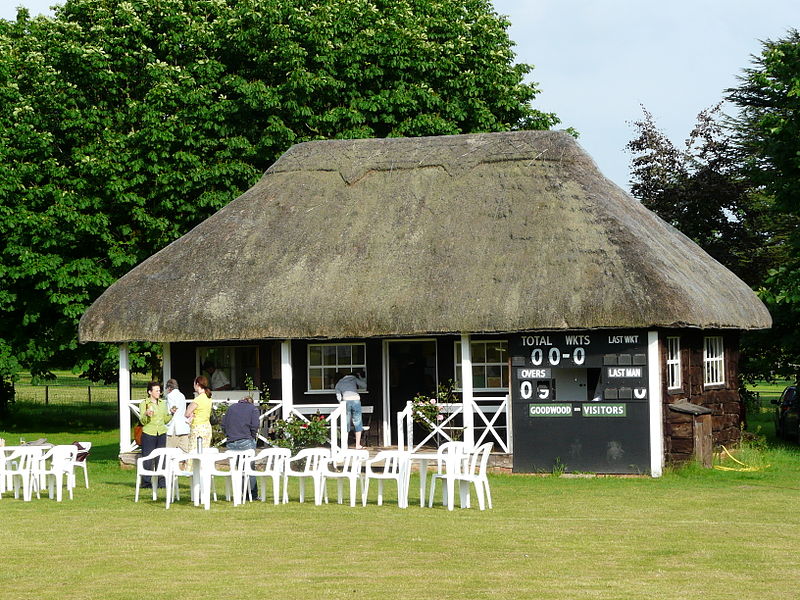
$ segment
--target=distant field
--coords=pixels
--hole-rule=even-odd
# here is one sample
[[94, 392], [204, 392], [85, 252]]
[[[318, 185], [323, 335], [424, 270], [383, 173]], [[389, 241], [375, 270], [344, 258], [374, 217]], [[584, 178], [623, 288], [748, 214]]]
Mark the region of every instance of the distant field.
[[[69, 371], [55, 371], [56, 378], [50, 380], [32, 379], [29, 373], [19, 373], [19, 380], [15, 383], [16, 401], [24, 403], [66, 405], [112, 404], [117, 405], [117, 384], [106, 385], [88, 381]], [[136, 373], [132, 378], [132, 397], [145, 397], [148, 378]]]

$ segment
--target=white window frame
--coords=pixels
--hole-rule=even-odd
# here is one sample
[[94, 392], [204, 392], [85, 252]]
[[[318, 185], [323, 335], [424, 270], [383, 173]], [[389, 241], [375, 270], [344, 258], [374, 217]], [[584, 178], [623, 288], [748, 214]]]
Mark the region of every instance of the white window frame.
[[[484, 352], [479, 356], [472, 352], [473, 384], [473, 391], [478, 391], [482, 392], [491, 391], [507, 391], [509, 378], [508, 364], [507, 360], [500, 362], [488, 362], [485, 360], [486, 352], [484, 348]], [[480, 387], [475, 384], [474, 372], [477, 366], [485, 368], [494, 366], [499, 366], [501, 370], [501, 384], [504, 378], [507, 385], [498, 387]], [[456, 341], [454, 345], [455, 379], [455, 390], [461, 391], [461, 341]], [[486, 346], [490, 344], [502, 344], [505, 349], [504, 353], [506, 358], [508, 357], [508, 344], [507, 340], [498, 339], [488, 340], [480, 339], [476, 340], [472, 339], [471, 343], [473, 347], [477, 344]]]
[[704, 375], [704, 387], [713, 386], [725, 384], [724, 341], [722, 336], [706, 336], [704, 339], [703, 353]]
[[676, 336], [670, 336], [666, 338], [667, 354], [666, 364], [667, 376], [667, 384], [668, 390], [678, 390], [682, 388], [681, 365], [681, 354], [680, 337]]
[[[306, 393], [313, 394], [318, 394], [331, 393], [334, 388], [333, 384], [328, 388], [311, 388], [311, 369], [323, 369], [323, 385], [325, 380], [324, 374], [325, 370], [341, 371], [348, 375], [352, 371], [363, 371], [366, 375], [366, 344], [362, 342], [349, 342], [347, 343], [335, 343], [313, 344], [309, 343], [307, 346], [306, 377]], [[360, 346], [362, 349], [364, 360], [361, 364], [352, 362], [352, 349], [351, 352], [351, 360], [349, 363], [343, 362], [339, 363], [339, 354], [337, 350], [336, 355], [336, 364], [330, 364], [312, 365], [311, 360], [312, 348], [319, 347], [335, 347], [337, 348], [347, 346], [351, 347]]]

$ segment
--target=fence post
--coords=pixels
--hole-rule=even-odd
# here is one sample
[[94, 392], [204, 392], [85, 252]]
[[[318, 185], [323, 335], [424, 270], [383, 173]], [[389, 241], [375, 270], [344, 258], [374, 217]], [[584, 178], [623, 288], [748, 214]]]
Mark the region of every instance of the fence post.
[[91, 405], [91, 386], [87, 386], [88, 394], [88, 404]]
[[48, 405], [49, 403], [49, 385], [45, 385], [45, 405]]

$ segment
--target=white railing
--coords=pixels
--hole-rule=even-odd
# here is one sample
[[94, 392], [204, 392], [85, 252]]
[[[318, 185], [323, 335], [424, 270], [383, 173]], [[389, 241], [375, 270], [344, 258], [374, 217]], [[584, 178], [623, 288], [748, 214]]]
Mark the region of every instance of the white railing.
[[[476, 419], [474, 421], [475, 447], [487, 441], [494, 441], [502, 452], [511, 454], [512, 450], [509, 405], [508, 395], [500, 397], [475, 397], [474, 402]], [[414, 440], [414, 423], [412, 402], [408, 401], [403, 411], [397, 413], [397, 423], [398, 449], [416, 453], [424, 444], [438, 435], [443, 441], [453, 441], [452, 432], [456, 430], [463, 432], [464, 428], [456, 425], [454, 418], [463, 412], [463, 403], [456, 403], [439, 405], [441, 413], [445, 415], [443, 419], [434, 423], [423, 416], [422, 419], [429, 429], [427, 435], [416, 444]]]
[[474, 426], [477, 434], [480, 430], [484, 430], [475, 438], [475, 448], [487, 441], [494, 441], [502, 452], [507, 454], [512, 453], [512, 439], [509, 395], [495, 397], [477, 397], [473, 398], [477, 409], [474, 413], [476, 417]]

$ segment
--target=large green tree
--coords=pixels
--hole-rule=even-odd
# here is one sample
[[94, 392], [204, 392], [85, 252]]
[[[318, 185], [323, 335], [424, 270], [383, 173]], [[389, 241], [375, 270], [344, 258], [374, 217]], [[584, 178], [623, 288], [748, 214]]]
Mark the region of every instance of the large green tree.
[[76, 322], [88, 304], [122, 273], [182, 234], [253, 184], [268, 165], [292, 144], [313, 139], [433, 135], [550, 127], [559, 119], [531, 108], [537, 88], [522, 81], [530, 66], [515, 64], [506, 20], [495, 13], [489, 0], [236, 0], [69, 0], [50, 17], [30, 18], [23, 9], [15, 21], [0, 20], [0, 260], [0, 400], [6, 396], [14, 373], [22, 367], [41, 374], [57, 363], [88, 368], [102, 350], [76, 344]]
[[774, 323], [772, 331], [759, 335], [761, 351], [753, 356], [761, 370], [796, 377], [800, 363], [800, 228], [800, 35], [797, 30], [789, 30], [781, 40], [763, 42], [761, 53], [753, 57], [752, 66], [744, 70], [739, 86], [728, 91], [728, 99], [740, 110], [733, 124], [743, 172], [755, 188], [772, 199], [770, 218], [782, 234], [775, 239], [783, 246], [784, 259], [769, 270], [760, 293], [773, 315]]
[[724, 125], [719, 104], [700, 113], [695, 126], [681, 147], [676, 146], [657, 126], [651, 113], [643, 108], [644, 118], [633, 123], [637, 136], [625, 146], [633, 155], [631, 163], [631, 193], [647, 207], [689, 237], [715, 258], [752, 286], [759, 286], [763, 281], [766, 272], [778, 259], [779, 253], [769, 217], [769, 199], [754, 190], [750, 181], [741, 174], [739, 160], [731, 135]]

